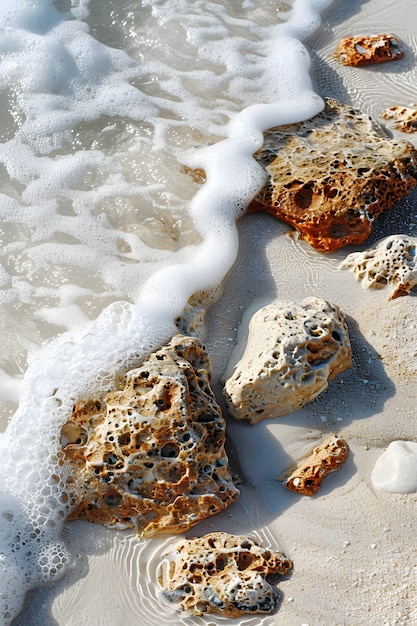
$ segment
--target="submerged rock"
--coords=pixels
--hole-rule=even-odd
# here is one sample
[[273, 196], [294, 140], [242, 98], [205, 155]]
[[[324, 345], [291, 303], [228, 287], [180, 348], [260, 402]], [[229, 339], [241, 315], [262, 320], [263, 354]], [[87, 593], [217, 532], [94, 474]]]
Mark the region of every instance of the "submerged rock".
[[401, 59], [404, 54], [400, 47], [400, 42], [397, 37], [391, 34], [380, 34], [373, 36], [357, 36], [344, 38], [339, 42], [336, 50], [334, 56], [338, 61], [344, 65], [353, 66], [363, 66], [381, 63]]
[[283, 482], [283, 486], [292, 491], [303, 495], [310, 496], [317, 492], [324, 478], [330, 473], [339, 470], [348, 456], [349, 448], [347, 443], [342, 439], [333, 434], [318, 446], [315, 447], [311, 454], [300, 463]]
[[349, 337], [343, 314], [338, 307], [324, 300], [312, 297], [304, 299], [301, 303], [275, 301], [256, 312], [250, 321], [246, 348], [239, 344], [231, 356], [225, 377], [224, 394], [228, 410], [235, 418], [248, 420], [253, 424], [264, 418], [274, 418], [294, 412], [315, 398], [327, 388], [329, 380], [351, 366], [351, 354]]
[[390, 236], [381, 240], [374, 248], [350, 254], [340, 265], [341, 269], [351, 269], [365, 288], [382, 289], [389, 285], [393, 287], [390, 299], [406, 295], [417, 285], [417, 238], [399, 234]]
[[164, 564], [159, 573], [159, 582], [163, 590], [163, 596], [171, 602], [179, 605], [181, 609], [195, 615], [214, 613], [230, 617], [236, 617], [246, 614], [269, 614], [276, 608], [276, 593], [274, 588], [265, 578], [270, 575], [286, 575], [292, 568], [292, 562], [282, 554], [265, 549], [248, 536], [236, 536], [221, 532], [214, 532], [200, 538], [184, 539], [179, 541], [165, 558]]
[[370, 235], [374, 219], [383, 211], [388, 209], [410, 191], [417, 183], [417, 149], [408, 142], [389, 139], [378, 125], [364, 114], [333, 99], [327, 99], [325, 109], [312, 119], [294, 125], [278, 127], [265, 133], [264, 147], [253, 156], [264, 166], [270, 177], [270, 181], [251, 203], [249, 211], [265, 211], [272, 214], [295, 227], [302, 238], [314, 248], [322, 252], [331, 252], [349, 244], [362, 244]]
[[129, 372], [123, 390], [111, 392], [101, 399], [92, 399], [76, 405], [71, 418], [63, 427], [61, 433], [62, 448], [71, 473], [68, 483], [69, 496], [77, 503], [70, 519], [81, 518], [111, 526], [136, 528], [141, 535], [150, 536], [161, 532], [177, 533], [185, 531], [198, 522], [224, 509], [238, 497], [238, 491], [233, 484], [224, 447], [225, 439], [225, 421], [209, 385], [211, 370], [209, 358], [202, 344], [194, 338], [176, 335], [167, 346], [152, 354], [142, 366]]

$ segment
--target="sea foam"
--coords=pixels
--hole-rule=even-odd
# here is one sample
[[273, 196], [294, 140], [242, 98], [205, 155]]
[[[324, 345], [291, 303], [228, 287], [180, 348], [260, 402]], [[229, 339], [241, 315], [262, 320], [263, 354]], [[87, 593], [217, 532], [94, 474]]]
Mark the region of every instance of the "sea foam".
[[[13, 310], [29, 302], [28, 318], [34, 320], [21, 341], [27, 358], [4, 367], [4, 381], [24, 371], [19, 405], [0, 441], [2, 476], [0, 535], [0, 612], [6, 625], [19, 612], [27, 590], [63, 575], [71, 557], [59, 536], [69, 509], [61, 461], [60, 430], [76, 400], [91, 393], [100, 394], [111, 386], [114, 376], [132, 366], [170, 338], [176, 329], [174, 321], [195, 292], [215, 290], [235, 262], [238, 251], [236, 221], [264, 182], [264, 172], [251, 156], [262, 145], [264, 129], [307, 119], [321, 110], [323, 103], [312, 88], [309, 57], [301, 41], [319, 27], [319, 13], [330, 4], [329, 0], [299, 0], [271, 25], [261, 11], [261, 3], [244, 2], [240, 11], [213, 2], [142, 2], [141, 23], [122, 23], [118, 32], [104, 29], [97, 36], [87, 0], [66, 9], [45, 0], [19, 1], [1, 6], [0, 97], [8, 103], [9, 118], [1, 129], [0, 159], [3, 188], [0, 212], [11, 232], [3, 257], [6, 270], [2, 303], [13, 327]], [[165, 225], [171, 218], [193, 225], [189, 236], [178, 249], [157, 245], [162, 233], [169, 231], [172, 243], [183, 226]], [[206, 172], [207, 182], [198, 190], [180, 173], [179, 160]], [[174, 45], [180, 39], [192, 65], [185, 71]], [[165, 167], [176, 169], [181, 183], [168, 189]], [[148, 231], [150, 246], [136, 243]]]

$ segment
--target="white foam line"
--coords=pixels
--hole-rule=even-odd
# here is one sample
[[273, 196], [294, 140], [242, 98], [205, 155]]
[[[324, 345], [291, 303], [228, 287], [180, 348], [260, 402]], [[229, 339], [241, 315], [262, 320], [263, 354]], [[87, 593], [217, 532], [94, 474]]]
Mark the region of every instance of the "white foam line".
[[[234, 264], [238, 250], [237, 219], [264, 182], [264, 172], [251, 156], [262, 144], [262, 132], [270, 127], [305, 120], [322, 110], [323, 102], [314, 92], [309, 74], [310, 60], [306, 50], [296, 38], [308, 36], [320, 23], [319, 12], [330, 4], [329, 0], [296, 0], [290, 19], [273, 30], [274, 39], [265, 43], [269, 53], [264, 61], [265, 80], [271, 83], [277, 102], [248, 107], [233, 119], [229, 126], [227, 139], [198, 153], [194, 163], [206, 171], [207, 181], [191, 203], [191, 216], [204, 241], [193, 248], [189, 262], [170, 266], [155, 273], [139, 291], [137, 304], [117, 303], [110, 306], [85, 329], [62, 335], [45, 347], [40, 358], [30, 366], [24, 379], [21, 404], [0, 442], [0, 449], [5, 469], [4, 490], [0, 498], [14, 512], [0, 520], [0, 574], [5, 587], [0, 595], [0, 614], [5, 614], [7, 604], [11, 618], [4, 618], [5, 624], [18, 612], [26, 591], [32, 586], [52, 579], [63, 572], [52, 569], [39, 574], [39, 561], [48, 549], [58, 551], [63, 567], [69, 560], [59, 538], [64, 516], [69, 510], [61, 501], [63, 485], [52, 481], [52, 475], [59, 476], [60, 468], [58, 462], [60, 427], [70, 415], [73, 404], [82, 394], [103, 392], [111, 383], [111, 374], [142, 358], [168, 340], [175, 331], [174, 318], [180, 314], [192, 293], [218, 285]], [[22, 565], [16, 557], [15, 538], [18, 533], [25, 536], [25, 551], [32, 554]], [[43, 466], [42, 470], [30, 460], [36, 455]], [[48, 498], [42, 496], [44, 487], [51, 489]], [[19, 500], [12, 506], [11, 497]]]

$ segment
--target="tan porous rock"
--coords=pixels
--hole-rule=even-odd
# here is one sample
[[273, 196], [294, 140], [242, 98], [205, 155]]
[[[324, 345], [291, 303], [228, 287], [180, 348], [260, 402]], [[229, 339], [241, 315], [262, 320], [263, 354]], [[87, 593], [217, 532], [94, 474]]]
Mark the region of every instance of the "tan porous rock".
[[228, 411], [235, 418], [248, 420], [253, 424], [264, 418], [276, 418], [296, 411], [315, 398], [326, 389], [330, 380], [351, 366], [351, 354], [349, 337], [343, 314], [337, 306], [311, 296], [300, 303], [281, 301], [275, 301], [257, 311], [250, 320], [246, 347], [238, 344], [231, 356], [225, 375], [224, 395]]
[[270, 575], [286, 575], [292, 568], [292, 563], [283, 554], [266, 549], [247, 536], [236, 536], [221, 532], [214, 532], [199, 538], [180, 540], [166, 557], [159, 573], [159, 582], [166, 600], [179, 605], [182, 610], [194, 615], [202, 615], [212, 613], [232, 617], [242, 616], [246, 613], [255, 614], [269, 614], [276, 608], [276, 591], [266, 577]]
[[344, 65], [353, 66], [363, 66], [381, 63], [401, 59], [404, 54], [400, 47], [400, 42], [398, 38], [391, 34], [380, 34], [373, 36], [356, 36], [343, 38], [338, 44], [337, 48], [334, 55], [335, 59]]
[[300, 237], [320, 252], [331, 252], [349, 244], [362, 244], [371, 234], [374, 220], [381, 212], [390, 208], [417, 184], [417, 149], [408, 142], [389, 139], [378, 125], [366, 115], [333, 99], [327, 99], [324, 110], [312, 119], [295, 125], [278, 127], [266, 133], [263, 148], [254, 155], [256, 159], [266, 170], [270, 178], [269, 182], [254, 199], [249, 207], [249, 212], [265, 211], [290, 224], [298, 230]]
[[412, 105], [408, 107], [393, 106], [385, 110], [382, 114], [382, 118], [392, 122], [392, 126], [402, 132], [411, 134], [417, 132], [417, 105]]
[[361, 283], [364, 288], [382, 289], [389, 286], [393, 288], [389, 299], [393, 299], [406, 295], [417, 285], [417, 238], [399, 234], [390, 236], [383, 239], [374, 247], [364, 251], [350, 254], [340, 265], [341, 269], [351, 269]]
[[105, 398], [93, 399], [75, 405], [71, 419], [62, 426], [61, 443], [65, 458], [64, 462], [70, 471], [68, 492], [76, 505], [70, 519], [82, 518], [116, 527], [135, 527], [139, 533], [148, 536], [158, 533], [177, 533], [185, 531], [198, 522], [224, 509], [236, 499], [239, 493], [232, 480], [224, 447], [225, 439], [225, 421], [209, 385], [211, 370], [209, 358], [202, 344], [194, 338], [176, 335], [169, 344], [151, 355], [143, 365], [127, 373], [124, 389], [106, 394]]
[[323, 442], [319, 446], [315, 447], [311, 454], [299, 464], [283, 482], [284, 487], [292, 491], [303, 495], [310, 496], [317, 492], [324, 478], [330, 473], [339, 470], [348, 456], [349, 448], [345, 440], [332, 434]]

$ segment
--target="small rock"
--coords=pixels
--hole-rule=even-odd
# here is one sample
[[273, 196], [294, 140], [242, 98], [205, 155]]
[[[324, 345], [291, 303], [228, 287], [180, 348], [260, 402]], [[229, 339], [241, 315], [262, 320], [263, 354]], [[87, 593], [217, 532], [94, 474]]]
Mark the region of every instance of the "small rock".
[[350, 254], [340, 265], [341, 269], [351, 269], [365, 288], [382, 289], [389, 285], [394, 287], [390, 299], [406, 295], [417, 285], [417, 268], [416, 264], [417, 246], [417, 238], [399, 234], [387, 237], [378, 242], [374, 248]]
[[413, 441], [398, 440], [390, 443], [388, 447], [377, 460], [371, 474], [372, 484], [378, 491], [396, 493], [417, 493], [417, 442]]
[[225, 378], [224, 394], [228, 410], [235, 418], [248, 420], [253, 424], [264, 418], [278, 417], [296, 411], [315, 398], [328, 387], [328, 381], [351, 366], [351, 353], [348, 332], [343, 315], [338, 307], [324, 300], [312, 297], [304, 299], [301, 303], [275, 301], [257, 311], [250, 320], [247, 343], [243, 351], [241, 342], [231, 356]]
[[339, 43], [335, 52], [334, 57], [344, 65], [353, 66], [363, 66], [382, 63], [394, 60], [398, 60], [403, 57], [403, 53], [400, 47], [400, 42], [398, 38], [391, 34], [382, 34], [374, 36], [360, 36], [343, 38]]
[[324, 478], [330, 473], [339, 470], [346, 459], [348, 455], [349, 448], [346, 442], [332, 433], [323, 443], [316, 447], [308, 457], [300, 463], [297, 467], [283, 482], [283, 486], [292, 491], [303, 495], [310, 496], [317, 492]]
[[382, 118], [393, 121], [393, 127], [405, 133], [413, 133], [417, 132], [417, 105], [413, 105], [409, 107], [393, 106], [385, 110], [382, 114]]
[[333, 99], [326, 99], [325, 109], [315, 117], [302, 123], [272, 129], [266, 133], [263, 148], [253, 156], [265, 168], [270, 177], [270, 181], [251, 203], [248, 210], [252, 212], [263, 211], [270, 213], [290, 224], [298, 230], [300, 237], [320, 252], [331, 252], [349, 244], [362, 244], [371, 234], [374, 220], [381, 212], [390, 208], [410, 191], [417, 183], [417, 149], [408, 142], [389, 139], [378, 125], [363, 113]]
[[184, 539], [175, 544], [171, 553], [165, 556], [158, 578], [165, 599], [180, 606], [182, 610], [194, 615], [201, 615], [213, 613], [229, 617], [237, 617], [246, 614], [269, 614], [276, 608], [276, 592], [266, 577], [270, 575], [286, 575], [292, 568], [292, 563], [282, 554], [264, 548], [247, 536], [236, 536], [221, 532], [214, 532], [200, 538]]
[[71, 419], [61, 428], [61, 443], [68, 474], [68, 498], [75, 503], [70, 519], [81, 518], [120, 528], [135, 527], [141, 535], [149, 536], [159, 533], [177, 533], [185, 531], [198, 522], [223, 510], [237, 498], [239, 493], [232, 481], [224, 448], [225, 438], [225, 421], [209, 385], [211, 370], [209, 358], [203, 346], [197, 339], [176, 335], [169, 344], [151, 355], [143, 365], [127, 373], [124, 390], [109, 393], [103, 398], [86, 400], [75, 405]]

